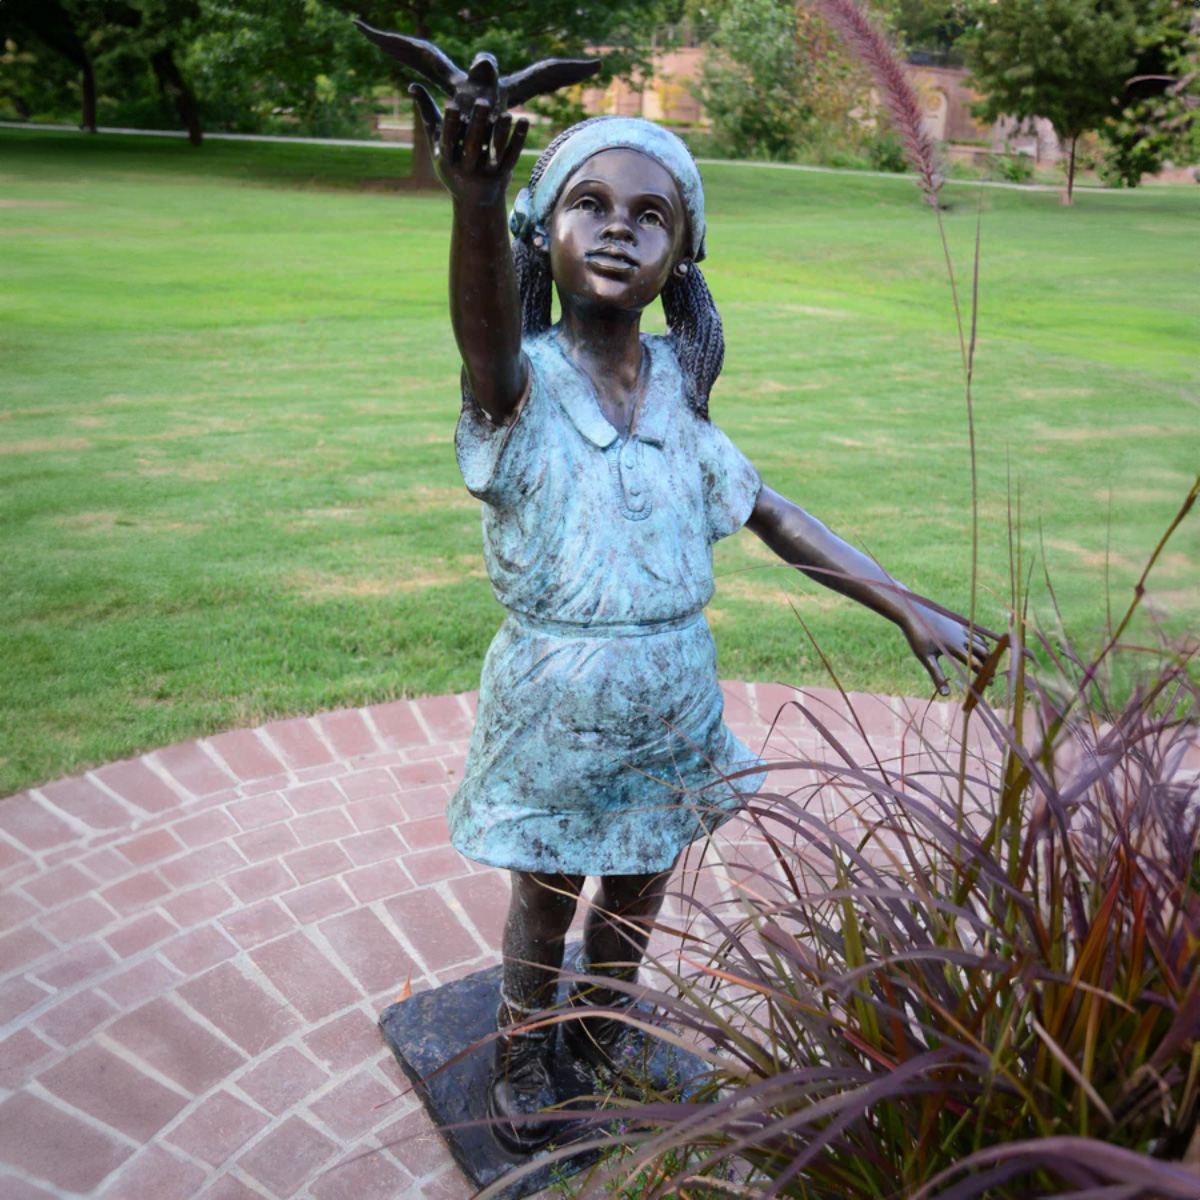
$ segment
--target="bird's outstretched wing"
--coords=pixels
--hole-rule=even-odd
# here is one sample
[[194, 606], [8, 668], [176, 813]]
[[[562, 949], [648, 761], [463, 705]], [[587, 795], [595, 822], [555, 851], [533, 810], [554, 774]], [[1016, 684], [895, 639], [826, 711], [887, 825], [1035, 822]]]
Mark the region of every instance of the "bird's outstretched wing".
[[601, 59], [580, 60], [562, 59], [549, 59], [534, 64], [500, 80], [507, 107], [518, 106], [531, 98], [571, 86], [595, 75], [601, 68]]
[[436, 46], [429, 42], [393, 32], [383, 31], [370, 26], [355, 18], [354, 23], [365, 36], [400, 63], [421, 75], [450, 96], [454, 96], [459, 87], [467, 78], [467, 74]]
[[486, 100], [491, 106], [491, 120], [495, 120], [507, 109], [521, 104], [533, 97], [546, 94], [578, 83], [596, 74], [602, 65], [600, 60], [547, 59], [507, 76], [500, 76], [496, 59], [491, 54], [479, 53], [468, 71], [464, 71], [433, 43], [408, 36], [376, 29], [355, 18], [354, 23], [363, 34], [397, 61], [419, 74], [451, 97], [462, 111], [466, 111], [478, 100]]

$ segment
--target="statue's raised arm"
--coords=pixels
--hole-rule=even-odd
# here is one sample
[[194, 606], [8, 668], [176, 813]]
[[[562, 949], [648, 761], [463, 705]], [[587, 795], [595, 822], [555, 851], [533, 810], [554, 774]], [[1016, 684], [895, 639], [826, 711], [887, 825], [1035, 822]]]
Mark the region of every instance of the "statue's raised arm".
[[527, 135], [528, 121], [513, 122], [507, 110], [533, 97], [581, 82], [599, 71], [600, 60], [544, 60], [511, 75], [501, 76], [495, 56], [480, 52], [465, 72], [433, 43], [355, 22], [359, 29], [385, 52], [451, 98], [444, 115], [427, 87], [417, 83], [409, 86], [429, 139], [436, 173], [454, 199], [450, 263], [450, 307], [452, 323], [472, 394], [491, 419], [501, 424], [512, 416], [525, 390], [527, 373], [521, 350], [521, 309], [507, 226], [506, 191]]

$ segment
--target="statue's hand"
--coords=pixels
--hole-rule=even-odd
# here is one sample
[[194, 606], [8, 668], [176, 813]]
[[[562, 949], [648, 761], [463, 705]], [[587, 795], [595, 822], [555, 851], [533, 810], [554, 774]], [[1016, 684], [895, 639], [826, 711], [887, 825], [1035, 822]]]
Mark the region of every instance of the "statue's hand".
[[456, 200], [481, 205], [504, 203], [508, 185], [528, 134], [529, 122], [525, 118], [515, 122], [507, 112], [491, 122], [491, 104], [485, 99], [476, 99], [465, 119], [454, 101], [447, 106], [444, 116], [429, 91], [419, 83], [408, 88], [418, 107], [429, 142], [437, 174]]
[[967, 618], [943, 614], [919, 604], [912, 603], [900, 624], [914, 655], [926, 670], [941, 694], [949, 694], [949, 685], [939, 661], [943, 653], [961, 662], [970, 671], [978, 671], [984, 666], [991, 648], [986, 636], [977, 628], [972, 642]]

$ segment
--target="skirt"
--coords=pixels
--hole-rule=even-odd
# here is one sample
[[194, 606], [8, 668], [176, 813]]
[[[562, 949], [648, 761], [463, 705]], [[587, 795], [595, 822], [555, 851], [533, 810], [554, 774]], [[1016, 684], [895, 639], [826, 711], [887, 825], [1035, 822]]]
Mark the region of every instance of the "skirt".
[[684, 847], [716, 827], [762, 786], [762, 763], [725, 726], [712, 636], [702, 611], [680, 619], [643, 625], [567, 626], [510, 612], [489, 649], [482, 673], [479, 710], [461, 784], [447, 810], [452, 844], [470, 859], [507, 869], [584, 875], [645, 874], [669, 870]]

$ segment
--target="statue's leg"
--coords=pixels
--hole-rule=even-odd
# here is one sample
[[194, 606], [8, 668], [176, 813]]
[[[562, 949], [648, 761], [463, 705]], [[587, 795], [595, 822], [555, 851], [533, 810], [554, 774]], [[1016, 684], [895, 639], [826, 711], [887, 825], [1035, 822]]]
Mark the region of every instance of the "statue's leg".
[[514, 871], [511, 875], [512, 893], [502, 944], [505, 992], [511, 1000], [525, 1007], [542, 1008], [553, 1002], [567, 934], [585, 877]]
[[556, 1045], [557, 1024], [521, 1028], [554, 1002], [566, 935], [574, 913], [584, 877], [513, 871], [511, 901], [503, 939], [503, 980], [497, 1019], [496, 1053], [489, 1093], [489, 1115], [501, 1119], [492, 1128], [497, 1139], [510, 1150], [523, 1153], [537, 1149], [551, 1139], [559, 1126], [555, 1121], [536, 1120], [534, 1114], [558, 1102], [553, 1085], [552, 1061]]
[[[671, 871], [648, 875], [605, 876], [586, 918], [583, 957], [578, 971], [633, 983], [649, 939], [650, 927], [660, 911]], [[563, 1036], [569, 1052], [598, 1068], [612, 1067], [629, 1026], [613, 1016], [593, 1016], [565, 1022]], [[596, 984], [578, 983], [571, 988], [571, 1005], [581, 1008], [630, 1008], [635, 1001], [628, 993]]]

